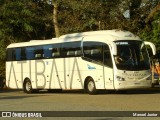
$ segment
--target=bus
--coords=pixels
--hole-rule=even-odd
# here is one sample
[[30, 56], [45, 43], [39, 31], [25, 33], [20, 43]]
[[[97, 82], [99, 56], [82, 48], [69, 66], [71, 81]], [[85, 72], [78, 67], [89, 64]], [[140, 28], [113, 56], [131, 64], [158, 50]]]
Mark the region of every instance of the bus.
[[38, 90], [80, 90], [84, 90], [89, 94], [96, 94], [100, 90], [125, 90], [143, 88], [151, 88], [151, 80], [152, 76], [151, 73], [150, 58], [147, 50], [146, 45], [150, 46], [154, 56], [156, 53], [156, 49], [154, 44], [150, 42], [145, 42], [139, 38], [139, 37], [128, 31], [116, 30], [103, 30], [101, 31], [96, 31], [77, 33], [63, 35], [58, 38], [54, 38], [47, 40], [32, 40], [28, 42], [16, 43], [11, 44], [7, 46], [6, 67], [6, 86], [12, 89], [22, 89], [26, 93], [30, 93], [34, 92]]

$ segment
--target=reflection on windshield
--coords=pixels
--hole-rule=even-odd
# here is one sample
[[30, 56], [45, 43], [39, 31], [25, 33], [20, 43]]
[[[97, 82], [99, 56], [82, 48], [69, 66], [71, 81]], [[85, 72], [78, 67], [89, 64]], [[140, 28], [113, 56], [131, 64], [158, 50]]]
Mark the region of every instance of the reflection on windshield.
[[117, 65], [117, 68], [123, 70], [146, 70], [150, 68], [149, 59], [147, 51], [143, 42], [141, 41], [117, 41], [119, 42], [115, 42], [117, 46], [117, 56], [114, 56], [116, 65]]

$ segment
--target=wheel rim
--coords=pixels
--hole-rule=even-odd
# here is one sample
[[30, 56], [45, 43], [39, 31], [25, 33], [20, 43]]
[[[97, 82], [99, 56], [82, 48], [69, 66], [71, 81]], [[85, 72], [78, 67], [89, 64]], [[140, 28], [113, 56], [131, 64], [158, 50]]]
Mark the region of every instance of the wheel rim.
[[31, 84], [32, 83], [28, 82], [26, 84], [26, 90], [29, 91], [31, 90]]
[[91, 80], [88, 84], [88, 89], [89, 91], [93, 91], [95, 87], [93, 80], [92, 82]]

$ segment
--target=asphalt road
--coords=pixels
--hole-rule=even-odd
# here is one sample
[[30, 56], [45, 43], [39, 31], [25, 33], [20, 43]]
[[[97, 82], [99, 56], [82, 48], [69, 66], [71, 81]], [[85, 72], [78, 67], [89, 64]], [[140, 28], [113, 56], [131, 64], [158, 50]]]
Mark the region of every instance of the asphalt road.
[[[1, 112], [6, 111], [90, 111], [92, 112], [86, 114], [91, 114], [95, 113], [96, 115], [95, 111], [113, 111], [116, 113], [115, 111], [156, 111], [160, 111], [160, 87], [156, 87], [158, 88], [153, 88], [149, 90], [143, 90], [129, 91], [126, 93], [122, 94], [114, 92], [112, 93], [107, 94], [106, 92], [102, 92], [97, 95], [91, 95], [85, 94], [81, 91], [64, 91], [61, 93], [49, 93], [46, 91], [40, 91], [39, 93], [31, 94], [27, 94], [20, 90], [0, 90], [0, 110]], [[115, 117], [111, 116], [107, 117], [106, 116], [98, 117], [93, 117], [92, 115], [89, 117], [84, 117], [86, 118], [78, 117], [62, 117], [64, 118], [58, 117], [54, 117], [54, 118], [59, 120], [64, 119], [76, 119], [86, 119], [93, 120], [91, 119], [102, 120], [127, 120], [130, 118], [126, 117]], [[129, 119], [135, 119], [139, 120], [142, 119], [147, 120], [152, 119], [156, 119], [158, 120], [160, 117], [132, 117]], [[31, 120], [39, 119], [43, 119], [45, 118], [22, 118], [21, 119], [27, 120], [33, 119]], [[17, 120], [17, 118], [9, 118], [11, 119], [15, 119]], [[46, 118], [45, 119], [53, 119], [53, 118]], [[8, 120], [8, 118], [4, 118], [2, 119], [7, 119]], [[126, 114], [125, 112], [123, 113]], [[63, 114], [65, 113], [60, 113]], [[83, 117], [83, 112], [82, 115]]]

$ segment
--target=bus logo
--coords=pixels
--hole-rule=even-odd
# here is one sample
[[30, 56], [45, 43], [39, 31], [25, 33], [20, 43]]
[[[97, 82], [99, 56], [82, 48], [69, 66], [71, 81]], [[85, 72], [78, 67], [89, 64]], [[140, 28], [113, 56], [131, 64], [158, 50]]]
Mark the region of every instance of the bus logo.
[[88, 69], [97, 69], [93, 66], [91, 66], [88, 64], [87, 63]]

